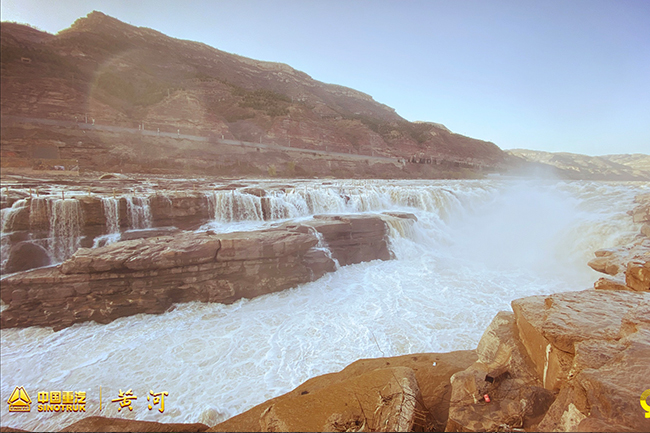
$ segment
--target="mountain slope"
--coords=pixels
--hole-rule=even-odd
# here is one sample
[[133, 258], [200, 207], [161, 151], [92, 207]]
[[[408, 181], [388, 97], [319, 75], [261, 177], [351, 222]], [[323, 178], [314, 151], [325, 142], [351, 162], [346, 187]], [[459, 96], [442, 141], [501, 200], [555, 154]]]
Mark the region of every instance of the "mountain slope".
[[150, 29], [132, 26], [98, 12], [92, 12], [55, 36], [13, 23], [2, 23], [2, 114], [70, 120], [89, 118], [103, 124], [137, 127], [143, 123], [147, 129], [205, 135], [333, 151], [383, 155], [405, 158], [415, 155], [494, 166], [503, 164], [506, 155], [494, 144], [452, 133], [442, 125], [425, 122], [411, 123], [402, 118], [391, 108], [373, 100], [371, 96], [346, 87], [318, 82], [306, 74], [283, 64], [259, 61], [224, 52], [201, 43], [176, 39]]
[[505, 152], [528, 163], [541, 164], [556, 168], [558, 175], [571, 179], [625, 180], [650, 180], [650, 155], [639, 154], [609, 155], [592, 157], [585, 155], [561, 152], [557, 153], [519, 149], [512, 149]]

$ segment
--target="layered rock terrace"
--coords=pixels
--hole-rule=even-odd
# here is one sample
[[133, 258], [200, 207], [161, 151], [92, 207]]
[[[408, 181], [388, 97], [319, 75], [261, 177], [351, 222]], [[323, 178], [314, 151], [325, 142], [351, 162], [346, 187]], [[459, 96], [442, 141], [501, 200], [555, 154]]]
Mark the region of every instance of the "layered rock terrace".
[[50, 326], [59, 329], [81, 322], [93, 320], [100, 323], [107, 323], [119, 317], [142, 313], [161, 314], [174, 304], [193, 301], [230, 303], [242, 298], [250, 298], [297, 286], [315, 280], [336, 269], [337, 264], [344, 265], [379, 259], [386, 260], [392, 258], [387, 243], [388, 226], [385, 220], [400, 218], [391, 215], [353, 216], [320, 216], [300, 224], [288, 222], [265, 230], [219, 234], [212, 232], [187, 232], [124, 241], [93, 249], [82, 248], [59, 266], [42, 268], [8, 276], [2, 281], [1, 298], [9, 307], [2, 312], [2, 327]]

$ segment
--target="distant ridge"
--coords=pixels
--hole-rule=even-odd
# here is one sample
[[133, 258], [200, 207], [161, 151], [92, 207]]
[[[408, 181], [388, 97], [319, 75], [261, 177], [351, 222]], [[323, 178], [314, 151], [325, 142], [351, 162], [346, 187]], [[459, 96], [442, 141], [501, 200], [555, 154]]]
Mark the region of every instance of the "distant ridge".
[[644, 154], [632, 154], [593, 156], [563, 152], [556, 153], [523, 149], [513, 149], [505, 151], [510, 155], [528, 163], [540, 164], [555, 168], [560, 176], [571, 179], [625, 180], [650, 180], [650, 155]]

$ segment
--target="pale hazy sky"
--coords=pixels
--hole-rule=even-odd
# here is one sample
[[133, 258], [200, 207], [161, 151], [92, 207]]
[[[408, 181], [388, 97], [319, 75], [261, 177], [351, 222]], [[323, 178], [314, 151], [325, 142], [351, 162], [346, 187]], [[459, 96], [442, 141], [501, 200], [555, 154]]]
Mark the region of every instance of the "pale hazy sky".
[[173, 37], [199, 41], [219, 49], [256, 59], [286, 63], [320, 81], [352, 87], [393, 108], [406, 119], [440, 122], [458, 133], [494, 142], [504, 149], [515, 148], [582, 153], [592, 155], [619, 153], [650, 153], [650, 1], [550, 0], [341, 1], [337, 0], [256, 1], [244, 0], [213, 1], [1, 0], [1, 19], [26, 23], [54, 34], [68, 26], [95, 9], [134, 25], [152, 28]]

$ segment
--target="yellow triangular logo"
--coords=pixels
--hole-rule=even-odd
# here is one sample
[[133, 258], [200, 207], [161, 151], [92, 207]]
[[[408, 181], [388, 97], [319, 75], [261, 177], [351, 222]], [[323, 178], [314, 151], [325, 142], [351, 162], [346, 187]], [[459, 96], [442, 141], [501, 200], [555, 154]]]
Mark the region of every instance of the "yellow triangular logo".
[[7, 402], [9, 405], [9, 412], [26, 412], [30, 411], [32, 402], [26, 390], [22, 387], [15, 387], [12, 393]]

